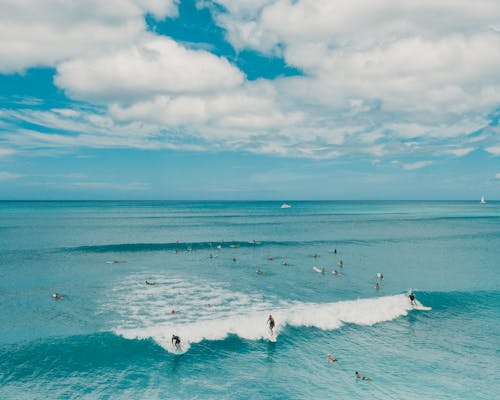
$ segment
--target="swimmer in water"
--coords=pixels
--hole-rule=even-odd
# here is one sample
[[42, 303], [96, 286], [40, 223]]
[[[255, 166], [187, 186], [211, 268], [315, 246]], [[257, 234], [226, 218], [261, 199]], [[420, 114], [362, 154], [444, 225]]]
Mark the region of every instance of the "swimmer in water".
[[378, 273], [377, 274], [377, 278], [382, 281], [384, 278], [383, 274], [380, 272]]
[[356, 378], [363, 380], [370, 381], [373, 379], [371, 377], [367, 377], [363, 376], [357, 371], [355, 373]]
[[380, 286], [378, 282], [377, 282], [375, 286], [375, 289], [378, 290], [380, 289]]
[[340, 276], [340, 272], [339, 271], [335, 269], [333, 272], [333, 274], [338, 276], [339, 274]]
[[343, 268], [344, 264], [342, 260], [340, 260], [338, 264], [339, 267]]
[[56, 300], [63, 299], [63, 296], [59, 293], [54, 293], [53, 296], [53, 298], [58, 299]]
[[332, 354], [328, 354], [327, 357], [327, 361], [333, 364], [334, 363], [338, 361]]
[[263, 271], [259, 269], [259, 270], [256, 271], [257, 274], [262, 275], [264, 274], [264, 271]]
[[147, 279], [145, 282], [146, 285], [155, 285], [155, 282], [149, 282]]

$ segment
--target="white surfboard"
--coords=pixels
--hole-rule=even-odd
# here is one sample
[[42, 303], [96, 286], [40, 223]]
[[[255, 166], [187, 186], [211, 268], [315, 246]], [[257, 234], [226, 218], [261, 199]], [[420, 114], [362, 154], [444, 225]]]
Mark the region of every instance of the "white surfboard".
[[278, 341], [276, 339], [275, 333], [268, 329], [267, 334], [270, 342], [274, 342]]
[[412, 309], [426, 311], [432, 310], [432, 307], [422, 306], [424, 305], [417, 305], [412, 307], [414, 308]]
[[319, 268], [315, 266], [313, 268], [314, 271], [319, 273], [323, 273], [325, 272], [324, 270]]

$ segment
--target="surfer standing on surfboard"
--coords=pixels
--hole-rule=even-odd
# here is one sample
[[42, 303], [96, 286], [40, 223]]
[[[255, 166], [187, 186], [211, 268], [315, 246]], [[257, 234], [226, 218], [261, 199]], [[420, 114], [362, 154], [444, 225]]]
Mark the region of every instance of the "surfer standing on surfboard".
[[408, 296], [410, 300], [412, 306], [416, 306], [417, 305], [416, 302], [415, 297], [412, 291], [411, 290]]
[[172, 336], [172, 343], [175, 347], [177, 350], [181, 350], [181, 342], [180, 337], [174, 334]]
[[273, 328], [274, 330], [275, 323], [274, 319], [271, 314], [270, 316], [269, 314], [268, 322], [267, 320], [268, 325], [271, 335], [274, 335]]

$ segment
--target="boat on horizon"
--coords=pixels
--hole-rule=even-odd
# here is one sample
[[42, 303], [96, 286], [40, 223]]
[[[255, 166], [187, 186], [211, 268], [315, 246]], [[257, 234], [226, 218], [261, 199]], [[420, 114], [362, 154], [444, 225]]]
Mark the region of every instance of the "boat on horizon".
[[292, 206], [286, 203], [283, 203], [280, 208], [284, 209], [289, 208], [293, 207]]
[[485, 195], [481, 196], [480, 203], [481, 204], [486, 204], [485, 197], [483, 196]]

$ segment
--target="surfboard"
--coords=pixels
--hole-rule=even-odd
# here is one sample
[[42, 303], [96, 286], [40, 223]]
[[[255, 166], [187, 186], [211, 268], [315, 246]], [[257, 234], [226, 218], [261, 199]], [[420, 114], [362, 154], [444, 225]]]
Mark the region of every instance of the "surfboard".
[[325, 271], [315, 266], [313, 268], [314, 271], [320, 273], [324, 273]]
[[416, 305], [418, 306], [413, 306], [413, 309], [418, 310], [427, 311], [432, 310], [432, 307], [429, 307], [421, 305]]
[[275, 335], [272, 331], [268, 329], [267, 334], [270, 342], [275, 342], [277, 341]]
[[180, 355], [185, 354], [188, 350], [188, 348], [185, 348], [181, 346], [180, 348], [175, 347], [175, 345], [171, 345], [170, 347], [171, 351], [174, 355]]

